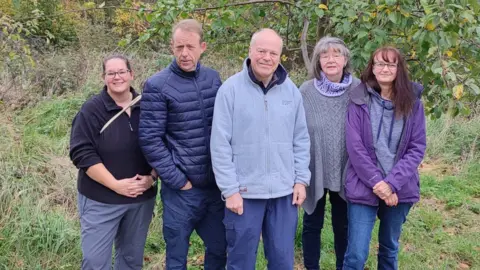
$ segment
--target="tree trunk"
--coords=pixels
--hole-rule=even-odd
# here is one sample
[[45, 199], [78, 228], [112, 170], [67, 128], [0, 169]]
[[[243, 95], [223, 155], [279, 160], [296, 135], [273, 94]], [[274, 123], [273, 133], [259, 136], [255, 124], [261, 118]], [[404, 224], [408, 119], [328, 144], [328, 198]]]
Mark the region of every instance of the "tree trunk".
[[304, 62], [304, 63], [306, 67], [310, 67], [310, 60], [308, 52], [307, 41], [307, 36], [308, 32], [309, 22], [308, 18], [305, 18], [304, 20], [304, 24], [300, 42], [301, 44], [301, 49]]

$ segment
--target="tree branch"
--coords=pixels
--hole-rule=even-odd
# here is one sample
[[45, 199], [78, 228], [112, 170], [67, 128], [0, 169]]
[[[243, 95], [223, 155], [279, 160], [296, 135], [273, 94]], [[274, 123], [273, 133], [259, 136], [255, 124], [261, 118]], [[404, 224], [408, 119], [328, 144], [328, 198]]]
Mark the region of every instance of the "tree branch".
[[207, 10], [219, 9], [227, 7], [238, 6], [254, 4], [271, 3], [279, 3], [289, 5], [294, 5], [294, 3], [289, 1], [283, 0], [252, 0], [248, 1], [235, 3], [227, 4], [223, 6], [218, 6], [202, 8], [198, 8], [193, 10], [195, 12]]
[[307, 41], [306, 41], [308, 30], [309, 25], [309, 21], [308, 18], [304, 18], [304, 23], [303, 30], [301, 36], [301, 46], [302, 54], [305, 66], [308, 67], [310, 67], [310, 61], [308, 53]]

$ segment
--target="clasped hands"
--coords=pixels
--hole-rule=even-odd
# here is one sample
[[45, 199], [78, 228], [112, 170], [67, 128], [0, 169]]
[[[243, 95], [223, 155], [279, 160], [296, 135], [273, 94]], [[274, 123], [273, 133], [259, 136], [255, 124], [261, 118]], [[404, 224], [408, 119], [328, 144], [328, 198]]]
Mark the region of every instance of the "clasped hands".
[[395, 192], [394, 194], [392, 191], [390, 187], [386, 182], [382, 180], [383, 181], [378, 182], [373, 188], [373, 190], [374, 194], [378, 196], [380, 199], [384, 200], [387, 206], [396, 206], [398, 203], [398, 197]]
[[115, 181], [115, 184], [113, 188], [114, 191], [119, 194], [128, 197], [135, 198], [140, 195], [152, 186], [154, 182], [152, 175], [137, 175], [133, 176], [135, 177], [120, 179], [122, 180]]

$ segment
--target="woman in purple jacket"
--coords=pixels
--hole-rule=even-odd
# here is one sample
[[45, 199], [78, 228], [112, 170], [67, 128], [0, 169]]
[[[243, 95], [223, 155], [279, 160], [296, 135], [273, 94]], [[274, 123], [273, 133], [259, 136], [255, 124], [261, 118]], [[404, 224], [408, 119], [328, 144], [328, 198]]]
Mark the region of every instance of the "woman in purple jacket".
[[362, 83], [350, 93], [351, 101], [348, 108], [346, 120], [346, 141], [349, 158], [347, 165], [345, 189], [348, 206], [348, 246], [344, 261], [344, 269], [363, 269], [368, 257], [371, 235], [377, 215], [380, 221], [379, 233], [378, 269], [398, 269], [398, 261], [399, 239], [403, 224], [412, 205], [419, 200], [419, 179], [418, 168], [423, 158], [426, 146], [425, 118], [423, 105], [420, 98], [423, 87], [409, 80], [405, 61], [398, 49], [391, 47], [383, 47], [375, 51], [361, 77]]

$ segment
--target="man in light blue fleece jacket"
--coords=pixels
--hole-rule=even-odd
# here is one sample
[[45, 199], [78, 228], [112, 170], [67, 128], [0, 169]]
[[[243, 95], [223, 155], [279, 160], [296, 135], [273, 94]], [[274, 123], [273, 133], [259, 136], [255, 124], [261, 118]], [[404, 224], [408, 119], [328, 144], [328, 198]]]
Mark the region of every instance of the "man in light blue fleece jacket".
[[294, 255], [294, 243], [297, 224], [297, 206], [302, 204], [306, 196], [305, 187], [309, 185], [310, 179], [309, 163], [310, 159], [310, 143], [301, 94], [293, 82], [288, 78], [286, 70], [279, 64], [283, 43], [281, 37], [272, 29], [262, 29], [254, 34], [250, 43], [249, 56], [244, 62], [242, 71], [229, 78], [220, 88], [216, 97], [211, 138], [211, 151], [213, 167], [217, 184], [226, 200], [226, 206], [224, 222], [226, 228], [227, 248], [227, 269], [255, 270], [257, 248], [262, 232], [265, 252], [268, 262], [268, 269], [293, 269]]

